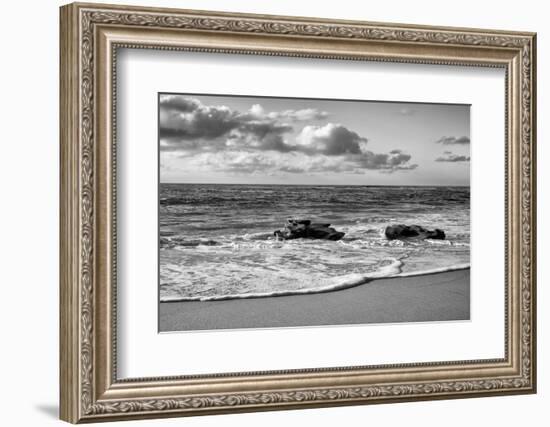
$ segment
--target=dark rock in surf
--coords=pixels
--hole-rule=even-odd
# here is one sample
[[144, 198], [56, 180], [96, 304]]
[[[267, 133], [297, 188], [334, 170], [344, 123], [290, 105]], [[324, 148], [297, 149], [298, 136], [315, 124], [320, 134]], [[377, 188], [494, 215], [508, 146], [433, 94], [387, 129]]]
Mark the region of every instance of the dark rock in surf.
[[398, 225], [393, 225], [386, 227], [385, 232], [385, 237], [391, 240], [398, 239], [414, 238], [421, 239], [436, 239], [445, 240], [445, 232], [440, 229], [429, 230], [421, 226], [415, 225], [407, 226], [409, 225], [400, 224]]
[[346, 233], [337, 231], [327, 223], [312, 223], [311, 220], [297, 220], [289, 219], [283, 229], [274, 231], [275, 237], [279, 240], [288, 240], [301, 238], [314, 239], [318, 239], [336, 241], [342, 239]]

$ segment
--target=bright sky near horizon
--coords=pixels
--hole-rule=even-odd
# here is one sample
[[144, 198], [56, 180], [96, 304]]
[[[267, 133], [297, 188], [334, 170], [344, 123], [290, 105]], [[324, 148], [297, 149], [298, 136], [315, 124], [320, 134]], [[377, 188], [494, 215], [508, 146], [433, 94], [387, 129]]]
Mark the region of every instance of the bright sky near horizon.
[[160, 182], [205, 183], [368, 185], [470, 185], [470, 105], [281, 98], [169, 94], [159, 94]]

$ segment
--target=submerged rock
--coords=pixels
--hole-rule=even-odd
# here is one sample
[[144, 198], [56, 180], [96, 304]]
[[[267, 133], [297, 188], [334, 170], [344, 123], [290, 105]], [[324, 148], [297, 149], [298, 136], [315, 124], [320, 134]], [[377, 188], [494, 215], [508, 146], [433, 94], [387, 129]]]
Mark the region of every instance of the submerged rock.
[[398, 224], [400, 225], [393, 225], [386, 227], [385, 231], [385, 235], [389, 240], [398, 239], [410, 238], [429, 239], [445, 239], [445, 235], [444, 231], [440, 229], [428, 230], [421, 226], [415, 225], [408, 226], [410, 225]]
[[319, 239], [336, 241], [342, 239], [346, 233], [336, 231], [330, 224], [322, 223], [313, 223], [309, 220], [297, 220], [289, 219], [282, 230], [276, 230], [274, 234], [278, 240], [288, 240], [300, 238]]

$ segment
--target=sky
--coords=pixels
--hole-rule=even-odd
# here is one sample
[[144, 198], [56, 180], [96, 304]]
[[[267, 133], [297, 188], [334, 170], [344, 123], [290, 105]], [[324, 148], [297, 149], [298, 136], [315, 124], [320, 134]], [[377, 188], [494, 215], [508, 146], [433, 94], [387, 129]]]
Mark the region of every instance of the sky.
[[161, 182], [196, 183], [338, 185], [470, 185], [470, 105], [412, 103], [235, 96], [220, 96], [185, 94], [159, 94], [159, 145]]

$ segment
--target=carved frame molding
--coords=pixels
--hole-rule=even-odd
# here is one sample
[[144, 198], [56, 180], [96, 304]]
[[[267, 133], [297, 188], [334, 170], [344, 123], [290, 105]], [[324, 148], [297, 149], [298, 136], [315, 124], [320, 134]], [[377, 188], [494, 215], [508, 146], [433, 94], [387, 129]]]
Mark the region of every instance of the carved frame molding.
[[[338, 405], [534, 392], [536, 383], [535, 298], [535, 211], [535, 34], [525, 33], [297, 18], [84, 4], [71, 4], [61, 8], [61, 311], [61, 419], [74, 422]], [[501, 360], [474, 361], [375, 367], [345, 367], [330, 369], [214, 375], [189, 378], [159, 378], [119, 381], [116, 377], [116, 287], [107, 278], [116, 279], [116, 231], [112, 225], [116, 216], [115, 155], [113, 148], [116, 125], [116, 49], [122, 47], [328, 58], [505, 67], [507, 71], [507, 247], [506, 357]], [[289, 380], [298, 385], [284, 387]], [[265, 378], [274, 380], [266, 386]]]

